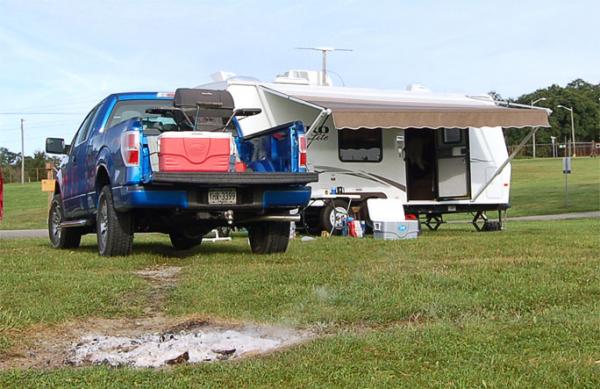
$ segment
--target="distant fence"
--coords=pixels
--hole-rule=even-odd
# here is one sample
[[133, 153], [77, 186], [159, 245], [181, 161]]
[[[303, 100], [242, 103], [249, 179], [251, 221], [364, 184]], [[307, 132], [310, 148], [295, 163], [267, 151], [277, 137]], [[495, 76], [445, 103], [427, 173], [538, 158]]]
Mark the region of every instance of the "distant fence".
[[[47, 178], [47, 173], [45, 168], [26, 168], [24, 176], [26, 182], [33, 182], [40, 181]], [[4, 178], [4, 183], [21, 183], [21, 172], [20, 167], [14, 168], [15, 167], [7, 168], [0, 168]]]
[[[542, 158], [563, 157], [569, 155], [568, 148], [563, 143], [547, 144], [548, 143], [540, 144], [536, 143], [535, 157]], [[593, 142], [577, 142], [575, 146], [575, 154], [580, 157], [592, 155], [593, 147]], [[528, 144], [517, 154], [516, 158], [533, 158], [533, 144]], [[600, 142], [595, 142], [595, 155], [600, 155]], [[517, 148], [516, 144], [508, 147], [508, 153], [511, 154]]]

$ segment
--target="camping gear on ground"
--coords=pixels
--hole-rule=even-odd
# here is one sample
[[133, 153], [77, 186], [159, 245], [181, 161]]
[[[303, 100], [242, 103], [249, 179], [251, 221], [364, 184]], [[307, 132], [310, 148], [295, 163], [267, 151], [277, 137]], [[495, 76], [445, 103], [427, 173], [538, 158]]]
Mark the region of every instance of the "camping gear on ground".
[[382, 240], [387, 240], [410, 239], [417, 238], [419, 231], [419, 220], [406, 220], [404, 213], [404, 209], [402, 201], [393, 199], [368, 199], [367, 204], [370, 218], [373, 223], [373, 234], [375, 239]]
[[159, 170], [162, 172], [226, 172], [232, 170], [231, 161], [233, 146], [231, 133], [221, 132], [189, 131], [186, 132], [165, 132], [159, 136]]
[[349, 236], [358, 238], [362, 238], [364, 235], [364, 231], [362, 227], [362, 222], [359, 220], [348, 220]]

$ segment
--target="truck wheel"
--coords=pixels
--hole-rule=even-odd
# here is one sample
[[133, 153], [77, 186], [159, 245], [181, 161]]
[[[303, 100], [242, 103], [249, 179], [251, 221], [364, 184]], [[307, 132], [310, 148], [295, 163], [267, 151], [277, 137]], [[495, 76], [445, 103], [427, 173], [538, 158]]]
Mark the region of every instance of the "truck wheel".
[[[321, 229], [331, 233], [333, 229], [333, 235], [341, 235], [343, 222], [348, 216], [347, 208], [348, 204], [342, 200], [336, 199], [332, 202], [327, 202], [321, 213]], [[336, 226], [334, 229], [334, 225]]]
[[104, 186], [101, 191], [98, 199], [97, 220], [96, 228], [99, 254], [103, 256], [114, 256], [127, 255], [131, 254], [133, 245], [133, 219], [131, 213], [127, 212], [118, 212], [115, 210], [111, 190], [109, 186]]
[[201, 244], [204, 235], [196, 235], [190, 234], [183, 232], [170, 232], [169, 235], [171, 243], [175, 250], [187, 250]]
[[76, 228], [61, 228], [60, 225], [64, 220], [64, 213], [61, 198], [59, 194], [55, 194], [52, 201], [49, 213], [48, 222], [48, 227], [49, 237], [52, 247], [60, 249], [73, 248], [79, 247], [82, 233]]
[[290, 231], [290, 223], [286, 222], [261, 222], [248, 226], [248, 235], [252, 252], [256, 254], [260, 254], [281, 253], [286, 251], [288, 246]]

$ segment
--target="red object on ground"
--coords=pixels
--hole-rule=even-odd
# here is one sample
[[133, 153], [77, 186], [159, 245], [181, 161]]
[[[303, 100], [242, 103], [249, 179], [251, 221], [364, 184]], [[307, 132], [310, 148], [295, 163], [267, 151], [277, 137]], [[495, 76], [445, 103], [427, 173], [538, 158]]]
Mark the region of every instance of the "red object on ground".
[[416, 215], [414, 214], [406, 214], [405, 216], [405, 220], [418, 220]]
[[3, 203], [3, 176], [1, 170], [0, 173], [0, 220], [2, 220], [3, 216], [3, 210], [4, 212]]
[[225, 172], [229, 171], [230, 165], [230, 158], [232, 146], [232, 139], [230, 133], [224, 133], [202, 132], [196, 131], [194, 132], [167, 132], [162, 134], [159, 138], [159, 170], [162, 172]]

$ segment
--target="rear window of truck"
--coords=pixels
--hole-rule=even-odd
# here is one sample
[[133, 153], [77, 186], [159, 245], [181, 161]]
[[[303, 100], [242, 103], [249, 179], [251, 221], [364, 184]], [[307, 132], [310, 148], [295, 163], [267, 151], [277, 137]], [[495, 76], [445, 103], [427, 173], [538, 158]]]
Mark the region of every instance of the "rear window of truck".
[[114, 126], [124, 121], [134, 118], [141, 118], [144, 124], [158, 123], [163, 126], [176, 126], [175, 122], [172, 118], [163, 117], [157, 114], [150, 114], [146, 112], [147, 109], [159, 107], [170, 107], [174, 104], [172, 100], [131, 100], [129, 101], [119, 101], [115, 106], [109, 118], [107, 126], [109, 128]]

